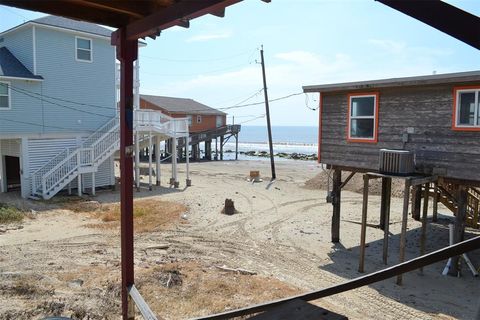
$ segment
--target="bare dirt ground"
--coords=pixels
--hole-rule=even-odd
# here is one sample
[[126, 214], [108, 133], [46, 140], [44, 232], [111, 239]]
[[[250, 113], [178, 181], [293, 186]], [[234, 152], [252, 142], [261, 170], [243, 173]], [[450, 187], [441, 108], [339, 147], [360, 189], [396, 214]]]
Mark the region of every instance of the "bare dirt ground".
[[[245, 181], [249, 170], [259, 170], [263, 176], [268, 176], [269, 162], [262, 161], [192, 163], [191, 168], [192, 187], [184, 188], [184, 172], [180, 173], [180, 189], [157, 187], [152, 191], [144, 189], [135, 193], [138, 211], [145, 206], [158, 209], [157, 215], [169, 218], [148, 220], [142, 212], [138, 214], [151, 228], [142, 229], [138, 220], [135, 247], [136, 281], [142, 294], [155, 312], [166, 319], [179, 319], [209, 314], [334, 285], [361, 275], [357, 272], [360, 234], [361, 195], [347, 190], [342, 195], [341, 244], [330, 243], [331, 205], [325, 202], [326, 176], [318, 165], [310, 162], [283, 161], [277, 163], [277, 181], [269, 186], [267, 181], [252, 184]], [[2, 194], [0, 200], [27, 209], [33, 208], [37, 212], [22, 222], [21, 229], [0, 225], [0, 319], [39, 319], [47, 315], [61, 315], [79, 319], [119, 319], [120, 239], [116, 219], [98, 212], [112, 211], [119, 199], [119, 192], [103, 191], [81, 203], [63, 198], [48, 202], [23, 201], [13, 194]], [[442, 277], [441, 273], [445, 262], [426, 267], [423, 274], [412, 272], [404, 276], [404, 286], [397, 286], [393, 279], [313, 302], [323, 307], [354, 319], [471, 319], [476, 311], [480, 284], [466, 269], [461, 278]], [[366, 273], [385, 268], [381, 260], [383, 232], [376, 228], [367, 228]], [[441, 206], [438, 223], [429, 223], [427, 251], [432, 251], [448, 244], [448, 223], [453, 217]], [[397, 263], [402, 199], [393, 198], [390, 232], [389, 265]], [[419, 255], [420, 224], [409, 218], [407, 241], [407, 259]], [[378, 224], [379, 197], [370, 196], [368, 223]], [[225, 198], [233, 199], [238, 213], [231, 216], [221, 214]], [[221, 266], [249, 270], [257, 275], [242, 274], [221, 270]], [[162, 167], [162, 184], [166, 187], [169, 176], [168, 164]], [[477, 250], [469, 255], [475, 266], [480, 265], [480, 254]], [[467, 238], [478, 233], [468, 229]], [[353, 179], [350, 190], [358, 190]]]

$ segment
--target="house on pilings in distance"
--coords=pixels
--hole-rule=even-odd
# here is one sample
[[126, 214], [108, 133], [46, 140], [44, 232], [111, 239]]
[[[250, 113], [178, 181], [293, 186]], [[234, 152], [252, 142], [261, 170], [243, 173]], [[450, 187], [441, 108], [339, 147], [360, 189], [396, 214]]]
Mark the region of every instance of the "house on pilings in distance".
[[[140, 94], [140, 108], [159, 111], [168, 116], [175, 118], [188, 118], [188, 127], [190, 135], [189, 142], [191, 146], [191, 155], [192, 160], [200, 160], [200, 143], [204, 142], [204, 160], [212, 160], [212, 152], [215, 160], [223, 160], [223, 147], [228, 140], [232, 137], [236, 140], [236, 154], [238, 154], [238, 135], [241, 129], [241, 125], [227, 125], [227, 114], [223, 112], [191, 99]], [[183, 159], [187, 153], [185, 146], [185, 138], [177, 140], [178, 156]], [[172, 145], [168, 140], [165, 145], [165, 155], [169, 155], [171, 152]], [[215, 149], [212, 150], [212, 141], [215, 140]]]
[[[425, 223], [429, 198], [433, 198], [433, 221], [437, 216], [437, 203], [441, 202], [456, 215], [455, 243], [463, 237], [464, 222], [474, 228], [479, 228], [480, 175], [480, 71], [467, 72], [343, 83], [303, 86], [304, 92], [320, 93], [318, 160], [333, 171], [333, 188], [326, 199], [333, 203], [332, 230], [332, 242], [339, 242], [341, 189], [349, 180], [342, 182], [342, 172], [362, 173], [367, 182], [364, 188], [368, 199], [368, 179], [382, 178], [382, 206], [380, 216], [380, 227], [388, 230], [388, 216], [391, 179], [399, 177], [406, 181], [407, 206], [404, 210], [404, 224], [410, 196], [412, 196], [412, 217]], [[421, 219], [421, 198], [424, 198], [424, 211]], [[362, 220], [366, 220], [366, 203], [364, 205]], [[400, 168], [406, 166], [412, 169], [405, 171]]]

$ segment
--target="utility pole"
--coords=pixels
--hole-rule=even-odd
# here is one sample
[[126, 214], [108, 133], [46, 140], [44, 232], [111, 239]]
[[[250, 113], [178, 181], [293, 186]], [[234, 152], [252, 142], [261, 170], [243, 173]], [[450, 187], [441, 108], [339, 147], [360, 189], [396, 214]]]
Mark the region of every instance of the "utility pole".
[[266, 113], [267, 125], [269, 144], [270, 155], [271, 169], [271, 175], [272, 175], [271, 179], [272, 181], [276, 179], [276, 178], [273, 149], [272, 136], [270, 119], [269, 106], [267, 89], [266, 80], [265, 67], [263, 49], [263, 44], [260, 51], [261, 55], [261, 64], [262, 68], [263, 82], [265, 102]]

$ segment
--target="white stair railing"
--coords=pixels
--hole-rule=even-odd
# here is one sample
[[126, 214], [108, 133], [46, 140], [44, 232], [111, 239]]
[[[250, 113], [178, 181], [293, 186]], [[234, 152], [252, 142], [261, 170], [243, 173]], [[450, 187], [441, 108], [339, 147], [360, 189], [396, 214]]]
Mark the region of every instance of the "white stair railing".
[[[117, 150], [119, 149], [120, 137], [120, 123], [119, 118], [117, 115], [88, 137], [78, 148], [68, 149], [64, 150], [45, 165], [34, 173], [32, 177], [32, 195], [42, 195], [43, 199], [48, 199], [64, 188], [67, 184], [77, 177], [79, 173], [86, 172], [95, 172], [101, 164]], [[144, 131], [152, 131], [165, 134], [166, 136], [178, 138], [188, 135], [188, 120], [185, 118], [173, 118], [153, 110], [136, 110], [134, 114], [134, 124], [135, 130]]]

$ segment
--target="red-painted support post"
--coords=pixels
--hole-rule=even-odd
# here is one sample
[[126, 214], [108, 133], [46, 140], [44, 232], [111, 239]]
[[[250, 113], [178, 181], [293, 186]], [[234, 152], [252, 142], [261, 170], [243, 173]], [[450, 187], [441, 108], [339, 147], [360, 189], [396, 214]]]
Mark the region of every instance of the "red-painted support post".
[[121, 205], [121, 255], [122, 277], [122, 315], [124, 320], [134, 319], [134, 309], [133, 304], [129, 297], [128, 291], [128, 287], [134, 284], [134, 253], [133, 230], [133, 120], [133, 63], [137, 59], [138, 49], [137, 41], [127, 40], [125, 30], [123, 29], [112, 36], [112, 44], [116, 44], [117, 54], [117, 59], [121, 62], [120, 75], [120, 151]]

